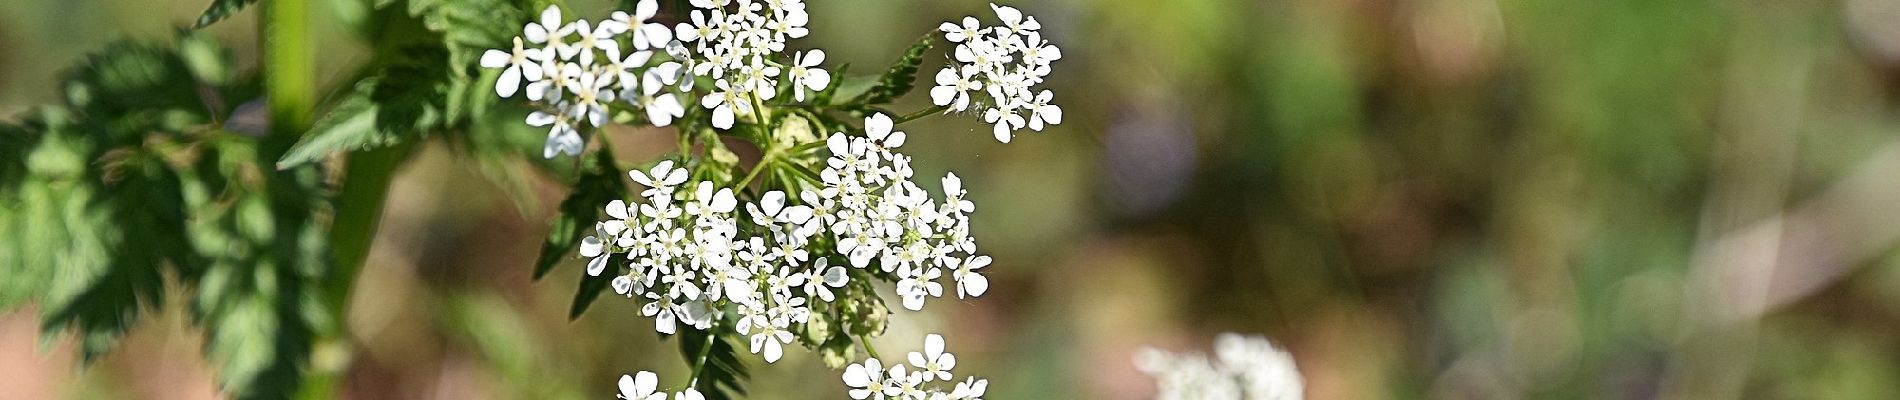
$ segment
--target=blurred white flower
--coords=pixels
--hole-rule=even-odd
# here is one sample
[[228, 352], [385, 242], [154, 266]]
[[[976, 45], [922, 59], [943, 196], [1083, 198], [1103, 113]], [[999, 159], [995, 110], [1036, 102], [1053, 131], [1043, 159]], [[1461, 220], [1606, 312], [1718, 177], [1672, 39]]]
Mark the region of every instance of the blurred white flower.
[[1137, 368], [1157, 378], [1158, 399], [1200, 400], [1205, 399], [1278, 400], [1295, 400], [1303, 398], [1303, 381], [1291, 355], [1263, 337], [1223, 333], [1216, 338], [1215, 347], [1216, 358], [1212, 359], [1197, 353], [1171, 353], [1146, 347], [1137, 354], [1135, 362]]

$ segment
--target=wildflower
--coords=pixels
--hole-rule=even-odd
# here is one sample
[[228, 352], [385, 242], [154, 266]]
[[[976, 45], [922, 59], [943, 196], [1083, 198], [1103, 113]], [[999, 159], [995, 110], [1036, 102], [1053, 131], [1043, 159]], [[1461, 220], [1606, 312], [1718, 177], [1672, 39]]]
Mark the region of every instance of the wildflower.
[[1252, 400], [1273, 400], [1300, 399], [1303, 395], [1303, 382], [1290, 354], [1274, 345], [1263, 337], [1224, 333], [1216, 338], [1215, 348], [1217, 357], [1212, 359], [1197, 353], [1176, 354], [1149, 348], [1138, 353], [1135, 361], [1138, 369], [1156, 377], [1159, 390], [1157, 398], [1174, 399], [1226, 398]]
[[641, 0], [635, 6], [635, 12], [630, 14], [623, 11], [615, 11], [610, 17], [623, 31], [631, 33], [631, 44], [637, 49], [663, 48], [672, 38], [672, 31], [663, 24], [650, 22], [653, 17], [657, 15], [658, 5], [655, 0]]
[[805, 101], [805, 93], [806, 89], [816, 92], [824, 90], [830, 83], [831, 77], [826, 70], [815, 68], [825, 60], [825, 54], [822, 50], [814, 49], [809, 51], [795, 55], [793, 65], [789, 73], [792, 83], [795, 100], [801, 102]]
[[939, 70], [931, 95], [933, 103], [957, 111], [963, 111], [976, 101], [972, 94], [984, 94], [986, 105], [981, 107], [981, 118], [992, 126], [993, 136], [1000, 142], [1008, 143], [1015, 131], [1026, 127], [1039, 131], [1046, 125], [1061, 124], [1061, 109], [1053, 104], [1053, 93], [1047, 90], [1034, 90], [1049, 74], [1051, 62], [1061, 59], [1060, 48], [1045, 40], [1039, 31], [1040, 23], [1013, 7], [990, 4], [1001, 23], [1001, 27], [982, 27], [974, 17], [965, 17], [961, 24], [946, 22], [939, 27], [947, 40], [958, 44], [952, 53], [955, 63]]
[[480, 60], [480, 66], [487, 68], [504, 68], [495, 85], [496, 93], [503, 98], [510, 97], [519, 90], [523, 79], [534, 81], [542, 78], [542, 72], [538, 59], [542, 57], [540, 49], [524, 48], [522, 38], [518, 36], [513, 39], [513, 50], [507, 52], [492, 49], [485, 52]]
[[665, 393], [657, 391], [658, 380], [657, 374], [647, 371], [641, 371], [634, 375], [623, 375], [618, 383], [621, 392], [618, 397], [627, 400], [665, 400]]
[[952, 376], [949, 371], [954, 367], [956, 362], [953, 354], [945, 352], [945, 345], [943, 336], [933, 333], [926, 336], [924, 352], [909, 352], [908, 358], [911, 365], [923, 372], [922, 376], [924, 381], [939, 380], [950, 380]]

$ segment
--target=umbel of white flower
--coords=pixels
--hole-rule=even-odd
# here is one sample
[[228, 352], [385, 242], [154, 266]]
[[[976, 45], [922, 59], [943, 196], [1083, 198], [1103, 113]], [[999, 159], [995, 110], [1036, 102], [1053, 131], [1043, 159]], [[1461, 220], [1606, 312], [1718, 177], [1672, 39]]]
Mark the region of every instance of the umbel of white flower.
[[[825, 141], [831, 156], [825, 160], [821, 187], [801, 191], [796, 201], [782, 191], [767, 191], [755, 202], [739, 203], [732, 190], [704, 180], [687, 186], [687, 172], [664, 160], [647, 171], [629, 171], [630, 179], [646, 188], [637, 203], [615, 200], [603, 210], [611, 219], [596, 223], [596, 234], [582, 240], [581, 255], [589, 259], [588, 273], [596, 276], [610, 269], [627, 273], [615, 277], [612, 286], [616, 293], [645, 300], [640, 313], [654, 318], [656, 331], [672, 334], [682, 325], [706, 331], [729, 310], [736, 319], [735, 332], [749, 336], [751, 350], [771, 362], [778, 360], [796, 330], [809, 321], [813, 302], [834, 302], [834, 290], [845, 285], [853, 276], [892, 279], [904, 308], [921, 311], [927, 299], [944, 296], [947, 278], [960, 298], [981, 296], [989, 287], [980, 270], [991, 263], [990, 257], [977, 255], [967, 216], [976, 209], [954, 173], [940, 179], [946, 192], [936, 197], [911, 181], [910, 157], [897, 152], [907, 134], [892, 130], [890, 118], [878, 113], [867, 118], [862, 138], [835, 133]], [[615, 254], [624, 254], [625, 265], [609, 265]]]
[[1225, 333], [1216, 337], [1214, 359], [1198, 353], [1173, 353], [1146, 347], [1136, 355], [1135, 364], [1138, 369], [1156, 378], [1158, 392], [1155, 398], [1165, 400], [1239, 399], [1246, 400], [1295, 400], [1303, 398], [1303, 380], [1290, 353], [1275, 346], [1264, 337]]
[[[505, 48], [484, 52], [479, 64], [500, 71], [494, 88], [500, 98], [518, 98], [531, 109], [524, 122], [547, 131], [543, 157], [582, 154], [587, 136], [614, 122], [679, 127], [679, 153], [628, 173], [640, 192], [601, 205], [606, 216], [579, 245], [588, 275], [609, 280], [613, 291], [635, 301], [637, 313], [652, 319], [656, 332], [703, 331], [717, 338], [737, 338], [769, 364], [782, 359], [789, 345], [820, 349], [833, 367], [850, 362], [853, 347], [883, 332], [891, 302], [916, 312], [952, 291], [960, 299], [982, 296], [990, 284], [983, 271], [993, 260], [978, 253], [968, 218], [976, 209], [957, 174], [921, 179], [941, 189], [935, 193], [920, 186], [903, 147], [908, 135], [895, 126], [938, 111], [980, 111], [999, 141], [1009, 142], [1015, 130], [1059, 124], [1062, 116], [1049, 91], [1039, 88], [1061, 52], [1040, 35], [1040, 23], [1012, 7], [991, 5], [1003, 25], [983, 28], [972, 18], [942, 27], [946, 40], [959, 44], [931, 96], [938, 106], [893, 120], [862, 95], [842, 103], [831, 97], [843, 86], [824, 67], [825, 51], [789, 49], [789, 40], [808, 36], [810, 17], [802, 0], [693, 0], [672, 26], [654, 22], [660, 12], [657, 0], [639, 0], [632, 11], [616, 11], [604, 20], [567, 20], [556, 6], [545, 9]], [[916, 382], [948, 381], [955, 358], [942, 351], [942, 337], [933, 334], [910, 360], [917, 375], [892, 373], [893, 396], [875, 389], [876, 397], [979, 399], [987, 383], [971, 379], [948, 391], [922, 389]], [[648, 400], [666, 398], [652, 373], [623, 377], [621, 398]], [[722, 142], [749, 141], [765, 154], [745, 168]], [[864, 116], [859, 128], [838, 116]], [[676, 398], [698, 398], [699, 391], [675, 392]], [[878, 291], [893, 290], [896, 301], [886, 302]]]
[[1061, 124], [1063, 111], [1053, 103], [1053, 93], [1048, 89], [1036, 89], [1050, 73], [1052, 62], [1061, 58], [1060, 49], [1043, 38], [1040, 32], [1040, 23], [1032, 16], [1026, 16], [1013, 7], [990, 4], [1003, 25], [997, 26], [981, 26], [975, 17], [965, 17], [960, 23], [946, 22], [939, 27], [947, 41], [958, 43], [952, 53], [956, 62], [938, 71], [935, 77], [936, 85], [930, 92], [933, 103], [961, 113], [976, 104], [984, 121], [993, 125], [993, 134], [997, 140], [1006, 143], [1010, 141], [1015, 131], [1026, 126], [1040, 132], [1045, 125]]

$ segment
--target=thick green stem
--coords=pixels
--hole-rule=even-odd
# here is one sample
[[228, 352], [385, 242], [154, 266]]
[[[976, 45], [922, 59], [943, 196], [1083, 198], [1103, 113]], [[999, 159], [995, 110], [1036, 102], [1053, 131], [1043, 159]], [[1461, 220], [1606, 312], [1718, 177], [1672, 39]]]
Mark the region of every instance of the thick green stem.
[[313, 49], [311, 42], [308, 16], [309, 5], [307, 0], [273, 0], [260, 3], [263, 19], [260, 25], [260, 48], [264, 57], [262, 69], [271, 130], [266, 153], [274, 155], [288, 149], [308, 127], [312, 117], [315, 99]]

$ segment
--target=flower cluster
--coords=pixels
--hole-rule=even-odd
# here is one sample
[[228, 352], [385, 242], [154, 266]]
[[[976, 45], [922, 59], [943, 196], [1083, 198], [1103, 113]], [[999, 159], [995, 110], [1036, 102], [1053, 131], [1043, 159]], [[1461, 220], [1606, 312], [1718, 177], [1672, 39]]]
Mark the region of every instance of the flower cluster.
[[[658, 375], [649, 371], [641, 371], [633, 375], [623, 375], [618, 382], [620, 392], [615, 398], [626, 400], [669, 400], [668, 392], [658, 389]], [[696, 389], [690, 387], [672, 394], [671, 400], [705, 400], [703, 394]]]
[[[848, 366], [841, 377], [849, 388], [848, 394], [854, 399], [955, 400], [981, 400], [988, 388], [988, 380], [969, 377], [959, 383], [951, 372], [957, 363], [954, 355], [946, 351], [943, 338], [937, 334], [928, 334], [923, 352], [909, 352], [907, 365], [901, 362], [894, 362], [887, 370], [880, 360], [873, 358]], [[951, 389], [945, 392], [941, 386], [948, 385]], [[940, 387], [926, 386], [934, 382]]]
[[[609, 106], [618, 100], [633, 108], [645, 110], [647, 120], [657, 126], [666, 126], [685, 112], [678, 97], [665, 89], [679, 79], [680, 62], [670, 61], [648, 66], [654, 59], [654, 51], [672, 41], [671, 33], [664, 25], [649, 22], [658, 13], [656, 0], [642, 0], [637, 4], [635, 13], [614, 12], [609, 19], [593, 22], [587, 20], [565, 21], [559, 8], [550, 6], [541, 13], [539, 20], [525, 25], [522, 37], [513, 38], [513, 50], [488, 50], [479, 61], [483, 67], [504, 69], [495, 85], [497, 95], [506, 98], [525, 88], [525, 98], [544, 107], [527, 116], [528, 125], [549, 128], [543, 156], [551, 158], [558, 154], [578, 155], [585, 145], [578, 128], [603, 126], [607, 122]], [[620, 40], [628, 40], [632, 51], [622, 54]]]
[[[799, 343], [818, 351], [833, 368], [849, 364], [856, 344], [883, 332], [888, 309], [877, 288], [892, 286], [905, 309], [918, 310], [953, 287], [958, 298], [981, 297], [989, 287], [983, 271], [993, 260], [978, 253], [968, 217], [976, 210], [957, 174], [940, 177], [942, 192], [932, 193], [915, 182], [910, 156], [898, 152], [908, 137], [890, 116], [875, 111], [857, 127], [839, 117], [876, 110], [863, 95], [842, 103], [826, 100], [843, 85], [823, 68], [824, 51], [788, 49], [788, 40], [807, 36], [810, 17], [802, 0], [696, 0], [674, 26], [653, 22], [659, 12], [657, 0], [639, 0], [633, 12], [615, 12], [607, 19], [567, 21], [556, 7], [547, 8], [514, 39], [512, 48], [486, 51], [480, 65], [500, 71], [495, 94], [508, 99], [519, 93], [533, 109], [526, 123], [548, 129], [543, 157], [582, 153], [587, 135], [611, 121], [643, 120], [655, 126], [679, 125], [679, 154], [627, 175], [642, 188], [637, 196], [616, 193], [579, 247], [589, 275], [609, 280], [614, 292], [635, 300], [658, 332], [702, 331], [718, 338], [739, 338], [768, 363], [782, 359], [787, 345]], [[981, 28], [973, 17], [943, 27], [959, 61], [939, 75], [935, 110], [969, 111], [975, 103], [1005, 143], [1017, 129], [1061, 123], [1049, 91], [1037, 91], [1060, 52], [1041, 37], [1039, 23], [1014, 8], [992, 5], [1004, 26]], [[924, 383], [949, 380], [955, 357], [942, 352], [942, 337], [930, 335], [924, 352], [911, 354], [911, 373], [899, 366], [887, 371], [873, 358], [845, 375], [858, 398], [980, 399], [988, 382], [970, 378], [948, 391], [923, 388]], [[622, 399], [663, 400], [650, 372], [622, 378]], [[743, 140], [762, 153], [749, 167], [726, 145]], [[888, 70], [908, 79], [919, 59], [908, 57]], [[679, 398], [699, 398], [699, 392], [687, 390]]]
[[[812, 301], [834, 302], [833, 290], [848, 283], [850, 269], [868, 269], [875, 258], [881, 271], [897, 279], [897, 290], [906, 308], [921, 311], [926, 297], [940, 297], [944, 290], [940, 280], [949, 269], [961, 296], [979, 297], [987, 288], [987, 280], [977, 271], [990, 263], [988, 256], [974, 256], [976, 242], [969, 234], [968, 213], [975, 210], [954, 173], [943, 178], [946, 193], [940, 204], [910, 180], [909, 157], [891, 150], [901, 145], [906, 134], [891, 130], [890, 118], [880, 113], [866, 119], [868, 137], [831, 136], [823, 189], [802, 190], [799, 198], [807, 204], [789, 204], [785, 192], [769, 191], [743, 206], [743, 219], [733, 190], [702, 180], [686, 191], [687, 172], [664, 160], [647, 171], [629, 171], [630, 179], [646, 187], [639, 205], [616, 200], [604, 208], [610, 219], [596, 223], [596, 234], [582, 239], [581, 256], [590, 258], [587, 273], [598, 277], [619, 256], [628, 270], [611, 282], [617, 294], [648, 299], [640, 313], [655, 318], [657, 332], [676, 333], [678, 323], [700, 330], [710, 329], [728, 305], [733, 305], [737, 333], [750, 336], [751, 351], [774, 363], [793, 339], [793, 328], [809, 322]], [[807, 249], [821, 233], [848, 262], [832, 265], [826, 249]]]
[[842, 286], [849, 277], [842, 268], [829, 266], [825, 257], [813, 261], [805, 247], [815, 230], [807, 226], [813, 215], [809, 206], [785, 206], [783, 192], [767, 192], [759, 202], [744, 205], [750, 219], [743, 218], [731, 188], [721, 188], [709, 181], [698, 182], [692, 191], [681, 190], [687, 175], [685, 169], [674, 169], [671, 161], [663, 161], [648, 171], [630, 171], [631, 179], [649, 188], [642, 192], [645, 203], [636, 205], [617, 200], [608, 204], [605, 211], [612, 219], [596, 223], [596, 235], [583, 239], [581, 255], [590, 258], [588, 273], [596, 276], [606, 270], [611, 259], [623, 254], [628, 273], [614, 278], [612, 286], [616, 293], [648, 299], [640, 313], [655, 318], [657, 332], [674, 334], [679, 323], [700, 330], [710, 329], [728, 304], [734, 307], [737, 333], [749, 336], [752, 352], [773, 363], [782, 356], [783, 345], [792, 342], [792, 326], [809, 322], [809, 300], [832, 300], [830, 289]]
[[913, 174], [909, 156], [893, 151], [904, 143], [907, 134], [893, 130], [892, 121], [884, 114], [875, 114], [865, 120], [866, 137], [849, 138], [840, 133], [829, 137], [827, 145], [832, 154], [821, 174], [824, 188], [800, 194], [815, 209], [814, 215], [838, 237], [836, 251], [847, 256], [852, 267], [865, 268], [875, 257], [881, 270], [899, 278], [896, 289], [906, 309], [921, 310], [927, 297], [941, 297], [945, 288], [936, 281], [950, 269], [959, 298], [980, 296], [987, 290], [987, 280], [977, 271], [991, 262], [989, 257], [975, 255], [976, 247], [969, 228], [968, 212], [974, 212], [974, 203], [966, 199], [960, 178], [952, 172], [941, 179], [945, 193], [940, 204], [910, 180]]
[[[751, 115], [758, 103], [776, 98], [780, 76], [789, 77], [793, 96], [803, 102], [807, 90], [819, 91], [830, 85], [830, 77], [827, 71], [815, 67], [824, 61], [824, 51], [815, 49], [795, 54], [792, 64], [780, 66], [772, 57], [785, 51], [787, 39], [806, 37], [809, 17], [801, 0], [692, 0], [691, 23], [681, 23], [676, 28], [680, 41], [692, 45], [690, 51], [683, 45], [671, 47], [669, 51], [677, 58], [689, 61], [691, 74], [712, 79], [714, 88], [700, 100], [700, 105], [712, 112], [712, 126], [721, 129], [731, 129], [736, 118]], [[689, 90], [693, 79], [684, 79], [681, 84]]]
[[1176, 354], [1149, 348], [1138, 354], [1135, 361], [1137, 368], [1157, 378], [1158, 399], [1172, 400], [1226, 399], [1279, 400], [1300, 399], [1303, 395], [1303, 382], [1291, 355], [1262, 337], [1226, 333], [1217, 337], [1215, 347], [1216, 359], [1195, 353]]
[[998, 142], [1009, 142], [1015, 130], [1028, 127], [1039, 132], [1046, 125], [1061, 124], [1062, 110], [1052, 103], [1054, 93], [1045, 89], [1038, 91], [1036, 86], [1042, 83], [1051, 71], [1050, 63], [1061, 58], [1061, 50], [1043, 38], [1040, 32], [1040, 23], [1032, 16], [1026, 16], [1014, 7], [990, 5], [1002, 23], [1002, 26], [982, 26], [975, 17], [964, 17], [961, 23], [945, 22], [939, 28], [950, 42], [958, 43], [953, 54], [957, 63], [941, 69], [935, 77], [936, 85], [930, 92], [934, 104], [959, 112], [968, 110], [973, 102], [973, 94], [987, 94], [987, 105], [980, 105], [983, 119], [994, 126], [993, 133]]

